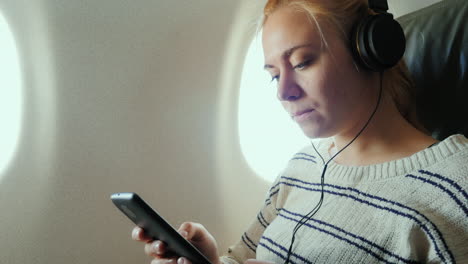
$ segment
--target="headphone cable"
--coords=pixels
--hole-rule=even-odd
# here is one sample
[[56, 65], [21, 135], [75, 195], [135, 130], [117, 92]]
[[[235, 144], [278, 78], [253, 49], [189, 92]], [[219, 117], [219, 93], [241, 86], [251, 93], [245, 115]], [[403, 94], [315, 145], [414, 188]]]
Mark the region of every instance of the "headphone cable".
[[335, 154], [325, 163], [325, 161], [316, 148], [312, 141], [311, 143], [314, 149], [321, 159], [324, 165], [324, 167], [321, 176], [321, 192], [320, 199], [316, 206], [306, 215], [301, 218], [294, 228], [290, 245], [284, 264], [288, 264], [289, 263], [297, 231], [307, 222], [311, 220], [312, 218], [318, 211], [321, 207], [323, 203], [324, 197], [324, 179], [328, 164], [339, 154], [350, 145], [358, 138], [368, 125], [372, 119], [376, 112], [380, 104], [381, 99], [382, 95], [383, 79], [383, 73], [381, 70], [380, 75], [380, 86], [378, 98], [376, 106], [368, 120], [361, 130], [358, 133], [350, 142], [339, 151]]

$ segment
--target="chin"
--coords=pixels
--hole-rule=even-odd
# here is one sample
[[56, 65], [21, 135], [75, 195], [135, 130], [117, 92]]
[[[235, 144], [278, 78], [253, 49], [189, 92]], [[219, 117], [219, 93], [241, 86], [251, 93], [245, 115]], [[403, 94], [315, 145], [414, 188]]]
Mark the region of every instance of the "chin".
[[305, 126], [300, 126], [301, 130], [303, 131], [304, 135], [310, 139], [314, 139], [327, 138], [331, 137], [334, 135], [330, 131], [319, 127], [315, 125], [314, 126], [310, 125], [303, 125]]
[[323, 133], [316, 129], [309, 129], [302, 127], [301, 128], [302, 132], [303, 130], [304, 135], [310, 139], [314, 139], [323, 138]]

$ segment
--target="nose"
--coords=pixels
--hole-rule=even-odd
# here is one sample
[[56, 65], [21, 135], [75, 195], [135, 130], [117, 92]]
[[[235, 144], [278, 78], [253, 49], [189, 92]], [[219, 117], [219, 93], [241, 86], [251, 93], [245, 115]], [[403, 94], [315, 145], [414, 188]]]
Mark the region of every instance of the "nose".
[[303, 92], [302, 89], [295, 80], [293, 75], [289, 75], [283, 74], [280, 79], [278, 83], [277, 92], [277, 96], [280, 101], [293, 101], [297, 100], [301, 97]]

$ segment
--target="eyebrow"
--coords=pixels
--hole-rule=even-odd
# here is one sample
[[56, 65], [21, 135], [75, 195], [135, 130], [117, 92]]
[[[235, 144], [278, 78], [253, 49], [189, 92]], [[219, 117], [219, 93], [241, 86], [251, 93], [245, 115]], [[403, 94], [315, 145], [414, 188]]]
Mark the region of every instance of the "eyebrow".
[[[296, 50], [301, 48], [313, 46], [313, 44], [309, 43], [307, 44], [303, 44], [295, 46], [286, 50], [282, 53], [281, 57], [284, 58], [291, 56], [292, 53]], [[275, 66], [269, 64], [265, 64], [264, 67], [265, 70], [268, 69], [274, 68]]]

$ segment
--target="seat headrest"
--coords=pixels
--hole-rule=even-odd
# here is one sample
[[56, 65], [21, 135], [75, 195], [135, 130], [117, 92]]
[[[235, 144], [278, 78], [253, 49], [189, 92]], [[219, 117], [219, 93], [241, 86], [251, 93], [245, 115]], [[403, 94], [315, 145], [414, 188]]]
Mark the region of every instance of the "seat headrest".
[[433, 137], [441, 140], [453, 134], [461, 133], [468, 137], [468, 0], [445, 0], [428, 7], [398, 18], [404, 30], [407, 40], [407, 47], [404, 57], [416, 86], [416, 113], [424, 127], [430, 131]]

